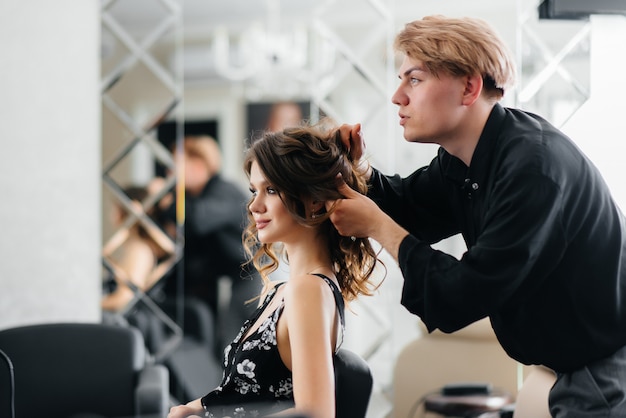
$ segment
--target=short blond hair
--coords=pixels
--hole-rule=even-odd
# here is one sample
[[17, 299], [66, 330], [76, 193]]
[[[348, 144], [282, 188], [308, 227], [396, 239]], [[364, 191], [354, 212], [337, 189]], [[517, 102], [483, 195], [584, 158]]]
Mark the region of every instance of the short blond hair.
[[394, 44], [394, 49], [413, 59], [421, 61], [428, 71], [436, 76], [443, 73], [453, 76], [481, 75], [483, 79], [484, 91], [491, 97], [501, 98], [507, 90], [515, 84], [515, 66], [510, 52], [506, 45], [491, 26], [481, 19], [467, 17], [463, 18], [450, 18], [438, 15], [433, 15], [406, 24], [402, 31], [397, 34]]

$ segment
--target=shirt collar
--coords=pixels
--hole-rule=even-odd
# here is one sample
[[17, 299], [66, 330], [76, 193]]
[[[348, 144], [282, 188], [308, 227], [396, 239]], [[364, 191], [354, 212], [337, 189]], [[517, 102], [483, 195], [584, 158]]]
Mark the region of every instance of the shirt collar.
[[477, 192], [486, 179], [488, 169], [491, 164], [491, 157], [496, 146], [499, 132], [506, 113], [504, 108], [497, 102], [493, 108], [487, 120], [473, 154], [469, 168], [459, 159], [449, 154], [441, 148], [439, 152], [445, 176], [451, 181], [461, 187], [470, 188], [473, 192]]

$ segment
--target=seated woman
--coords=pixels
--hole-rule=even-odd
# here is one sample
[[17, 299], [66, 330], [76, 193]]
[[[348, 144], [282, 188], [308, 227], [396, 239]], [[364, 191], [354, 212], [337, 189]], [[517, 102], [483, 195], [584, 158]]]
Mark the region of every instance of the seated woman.
[[[332, 357], [342, 342], [344, 300], [349, 302], [361, 294], [370, 295], [377, 286], [370, 279], [379, 260], [368, 239], [340, 236], [329, 219], [335, 205], [325, 204], [343, 198], [337, 190], [336, 179], [340, 174], [348, 185], [362, 193], [366, 191], [366, 184], [358, 168], [349, 158], [336, 131], [324, 131], [321, 126], [289, 128], [275, 133], [269, 132], [252, 144], [246, 155], [244, 167], [249, 179], [252, 196], [248, 206], [249, 225], [244, 233], [244, 242], [251, 261], [263, 277], [264, 287], [257, 310], [243, 325], [237, 337], [225, 350], [223, 380], [219, 386], [202, 398], [171, 408], [168, 418], [178, 418], [201, 415], [207, 417], [235, 416], [240, 417], [274, 416], [301, 414], [314, 418], [335, 417], [335, 381]], [[289, 266], [289, 278], [283, 282], [270, 281], [269, 274], [276, 270], [283, 259]]]

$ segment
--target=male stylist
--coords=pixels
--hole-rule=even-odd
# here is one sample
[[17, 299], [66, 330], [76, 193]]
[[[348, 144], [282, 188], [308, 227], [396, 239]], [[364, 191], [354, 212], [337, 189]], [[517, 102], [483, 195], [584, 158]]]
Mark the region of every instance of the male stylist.
[[[379, 242], [398, 262], [405, 280], [401, 302], [409, 311], [419, 316], [429, 330], [452, 332], [488, 316], [500, 342], [508, 354], [521, 363], [543, 365], [555, 371], [557, 379], [548, 399], [553, 417], [626, 417], [626, 227], [624, 218], [597, 169], [566, 135], [537, 115], [501, 106], [499, 101], [513, 82], [515, 68], [504, 44], [487, 24], [477, 19], [455, 19], [435, 16], [408, 23], [395, 39], [395, 49], [405, 57], [399, 69], [399, 87], [391, 99], [398, 107], [406, 141], [441, 145], [432, 162], [406, 177], [386, 176], [363, 162], [370, 175], [371, 189], [367, 198], [341, 184], [342, 200], [338, 201], [332, 219], [340, 233], [347, 236], [368, 236]], [[468, 249], [460, 260], [431, 248], [431, 244], [461, 232]], [[363, 158], [364, 145], [358, 125], [343, 125], [340, 129], [346, 146], [356, 160]]]

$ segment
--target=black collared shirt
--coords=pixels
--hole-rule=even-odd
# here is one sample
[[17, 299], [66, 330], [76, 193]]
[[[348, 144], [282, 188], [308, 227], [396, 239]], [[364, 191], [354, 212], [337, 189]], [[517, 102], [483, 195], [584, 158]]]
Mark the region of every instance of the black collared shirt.
[[[410, 232], [399, 247], [399, 264], [405, 279], [401, 304], [421, 318], [430, 331], [438, 328], [445, 332], [452, 332], [488, 315], [499, 341], [510, 356], [525, 364], [542, 364], [559, 371], [574, 370], [594, 360], [608, 356], [626, 344], [626, 227], [624, 219], [599, 172], [570, 139], [542, 118], [529, 113], [496, 105], [485, 126], [469, 167], [441, 148], [431, 163], [405, 178], [383, 175], [375, 169], [369, 195], [401, 225]], [[460, 260], [434, 249], [429, 245], [460, 232], [469, 248]]]

